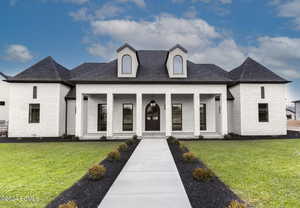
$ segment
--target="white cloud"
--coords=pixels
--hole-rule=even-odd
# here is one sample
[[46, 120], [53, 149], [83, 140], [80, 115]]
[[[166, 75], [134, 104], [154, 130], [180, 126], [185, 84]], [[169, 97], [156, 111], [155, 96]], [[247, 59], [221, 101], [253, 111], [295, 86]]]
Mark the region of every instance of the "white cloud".
[[278, 15], [282, 17], [288, 18], [292, 18], [294, 23], [296, 27], [296, 29], [300, 30], [300, 1], [298, 0], [281, 1], [279, 0], [272, 0], [271, 2], [272, 4], [277, 6], [278, 8]]
[[8, 46], [5, 52], [5, 56], [3, 58], [6, 60], [21, 62], [25, 62], [30, 60], [34, 57], [33, 56], [26, 46], [22, 45], [14, 44]]
[[296, 79], [300, 78], [300, 73], [299, 69], [300, 61], [300, 38], [278, 37], [269, 37], [267, 36], [258, 38], [258, 47], [248, 47], [248, 54], [255, 59], [264, 64], [271, 69], [289, 79]]
[[83, 4], [89, 2], [89, 0], [63, 0], [64, 2], [78, 4]]
[[[40, 2], [55, 2], [59, 3], [61, 2], [65, 3], [80, 4], [78, 5], [84, 4], [90, 1], [88, 0], [37, 0]], [[9, 2], [11, 6], [15, 6], [17, 2], [22, 1], [20, 0], [9, 0]]]
[[144, 0], [116, 0], [116, 1], [124, 3], [130, 2], [135, 4], [140, 7], [145, 8], [146, 6], [146, 4]]
[[189, 48], [201, 48], [210, 45], [211, 39], [215, 39], [220, 37], [220, 34], [216, 32], [215, 28], [211, 26], [205, 21], [201, 19], [189, 19], [177, 18], [169, 16], [160, 16], [162, 17], [157, 17], [152, 21], [116, 20], [92, 21], [91, 24], [93, 33], [98, 36], [110, 36], [114, 41], [121, 42], [127, 42], [132, 43], [138, 48], [150, 48], [154, 49], [169, 48], [176, 43], [181, 44]]
[[232, 2], [232, 0], [218, 0], [223, 4], [231, 4]]
[[70, 12], [69, 14], [74, 20], [79, 21], [90, 21], [100, 19], [100, 20], [114, 17], [118, 15], [123, 11], [122, 7], [120, 7], [116, 5], [110, 3], [106, 3], [99, 8], [94, 8], [90, 9], [85, 7], [79, 9], [78, 11], [74, 12]]

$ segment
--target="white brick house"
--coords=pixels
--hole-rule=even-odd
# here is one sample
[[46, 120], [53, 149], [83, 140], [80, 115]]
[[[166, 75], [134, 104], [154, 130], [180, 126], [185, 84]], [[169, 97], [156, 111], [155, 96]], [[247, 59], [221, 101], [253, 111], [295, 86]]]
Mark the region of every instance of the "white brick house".
[[288, 81], [275, 74], [260, 64], [249, 58], [239, 67], [229, 72], [213, 64], [195, 64], [188, 60], [188, 52], [182, 47], [178, 45], [167, 51], [161, 50], [137, 50], [126, 44], [117, 50], [116, 55], [117, 59], [107, 63], [85, 63], [73, 69], [69, 70], [55, 62], [50, 56], [13, 77], [7, 79], [9, 86], [9, 137], [58, 137], [65, 134], [78, 136], [82, 139], [97, 139], [103, 136], [114, 138], [127, 137], [134, 134], [145, 137], [150, 136], [166, 136], [173, 135], [184, 138], [191, 138], [201, 136], [213, 138], [220, 138], [229, 133], [235, 133], [241, 135], [283, 135], [287, 134], [286, 119], [286, 85]]

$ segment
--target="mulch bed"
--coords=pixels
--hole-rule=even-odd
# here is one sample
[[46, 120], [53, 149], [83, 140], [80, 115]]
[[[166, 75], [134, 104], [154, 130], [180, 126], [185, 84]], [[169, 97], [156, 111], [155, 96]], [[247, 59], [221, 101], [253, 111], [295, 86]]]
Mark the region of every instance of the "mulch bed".
[[89, 180], [87, 175], [84, 176], [77, 182], [72, 186], [63, 192], [45, 207], [47, 208], [58, 208], [59, 205], [67, 202], [73, 200], [76, 202], [79, 208], [97, 208], [107, 192], [119, 174], [126, 163], [137, 146], [139, 142], [135, 144], [130, 146], [129, 147], [128, 151], [121, 153], [121, 157], [120, 161], [114, 162], [109, 161], [105, 158], [100, 164], [104, 165], [107, 169], [106, 175], [102, 179], [97, 181]]
[[200, 181], [197, 181], [193, 179], [192, 173], [195, 168], [206, 168], [205, 164], [202, 161], [198, 160], [194, 162], [189, 163], [183, 161], [182, 156], [183, 152], [188, 152], [188, 148], [183, 151], [180, 150], [178, 145], [169, 143], [169, 147], [174, 159], [182, 181], [183, 183], [189, 199], [193, 208], [223, 208], [227, 207], [232, 200], [236, 200], [242, 202], [243, 202], [236, 194], [231, 191], [229, 187], [224, 184], [216, 175], [209, 181], [204, 182]]

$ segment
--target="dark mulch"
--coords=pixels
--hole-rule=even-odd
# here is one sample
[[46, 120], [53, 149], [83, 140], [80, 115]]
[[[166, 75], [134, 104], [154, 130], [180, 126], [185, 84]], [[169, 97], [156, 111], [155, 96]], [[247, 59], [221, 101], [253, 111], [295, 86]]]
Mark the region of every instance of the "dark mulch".
[[210, 181], [205, 182], [197, 181], [193, 179], [192, 173], [195, 168], [206, 168], [205, 164], [199, 160], [191, 163], [187, 163], [183, 161], [182, 156], [183, 153], [188, 151], [188, 148], [183, 152], [180, 150], [178, 145], [169, 143], [169, 147], [171, 151], [173, 156], [182, 181], [190, 201], [193, 208], [223, 208], [227, 207], [232, 200], [237, 200], [242, 202], [242, 200], [235, 194], [231, 191], [229, 187], [224, 184], [217, 176], [213, 177]]
[[121, 157], [120, 161], [116, 162], [111, 162], [106, 159], [101, 162], [100, 164], [104, 165], [107, 169], [106, 175], [101, 180], [95, 181], [89, 180], [87, 175], [84, 176], [77, 182], [71, 187], [63, 192], [56, 198], [45, 207], [48, 208], [57, 208], [60, 204], [65, 203], [71, 200], [75, 200], [79, 208], [97, 208], [100, 203], [111, 186], [132, 154], [138, 143], [129, 147], [128, 151], [121, 153]]

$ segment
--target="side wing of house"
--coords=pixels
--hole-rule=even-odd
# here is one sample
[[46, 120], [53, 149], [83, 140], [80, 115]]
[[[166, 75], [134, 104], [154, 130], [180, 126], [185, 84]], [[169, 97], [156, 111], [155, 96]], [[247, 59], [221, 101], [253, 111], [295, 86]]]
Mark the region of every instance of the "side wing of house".
[[9, 83], [5, 82], [4, 79], [5, 81], [7, 77], [1, 73], [0, 74], [0, 121], [3, 121], [7, 122], [8, 121], [9, 107]]

